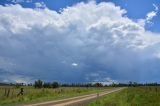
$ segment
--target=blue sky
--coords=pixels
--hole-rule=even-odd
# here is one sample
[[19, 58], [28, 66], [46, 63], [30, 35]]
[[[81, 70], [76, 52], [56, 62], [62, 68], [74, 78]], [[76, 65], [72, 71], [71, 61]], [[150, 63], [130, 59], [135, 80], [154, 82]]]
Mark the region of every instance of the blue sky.
[[105, 83], [134, 81], [141, 82], [159, 82], [160, 68], [160, 15], [159, 11], [160, 5], [160, 0], [95, 0], [97, 1], [91, 0], [1, 0], [0, 3], [0, 76], [0, 82], [31, 82], [37, 79], [41, 79], [47, 81], [74, 82], [107, 82]]

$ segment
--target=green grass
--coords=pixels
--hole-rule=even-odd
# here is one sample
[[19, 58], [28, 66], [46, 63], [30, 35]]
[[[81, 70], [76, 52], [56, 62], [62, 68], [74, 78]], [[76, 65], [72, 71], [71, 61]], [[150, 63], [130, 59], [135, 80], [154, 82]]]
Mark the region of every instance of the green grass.
[[86, 105], [87, 106], [160, 106], [160, 87], [131, 87], [124, 89], [124, 90], [113, 93], [105, 96], [101, 97], [98, 99]]
[[[47, 88], [43, 89], [36, 89], [32, 87], [25, 87], [24, 90], [24, 95], [22, 96], [17, 96], [18, 92], [19, 94], [20, 88], [10, 87], [0, 87], [0, 106], [8, 105], [8, 106], [21, 104], [28, 103], [41, 102], [39, 101], [53, 100], [65, 98], [70, 97], [82, 95], [87, 94], [98, 92], [106, 90], [110, 90], [114, 88], [109, 87], [107, 88], [103, 87], [105, 88], [98, 88], [90, 87], [92, 88], [80, 87], [63, 87], [55, 89], [50, 89], [52, 88], [48, 89]], [[9, 97], [4, 96], [5, 90], [5, 88], [10, 88], [10, 92]]]

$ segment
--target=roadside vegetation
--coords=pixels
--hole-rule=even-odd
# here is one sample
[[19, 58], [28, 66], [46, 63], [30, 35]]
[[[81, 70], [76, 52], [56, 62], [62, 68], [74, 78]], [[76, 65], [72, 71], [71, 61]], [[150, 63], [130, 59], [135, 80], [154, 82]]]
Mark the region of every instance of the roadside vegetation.
[[138, 87], [129, 87], [121, 91], [116, 92], [99, 98], [96, 100], [86, 105], [87, 106], [160, 106], [160, 87], [158, 86], [140, 86]]
[[120, 83], [118, 84], [104, 85], [101, 83], [81, 83], [83, 84], [77, 83], [68, 83], [60, 84], [57, 82], [46, 82], [39, 80], [38, 80], [33, 83], [29, 84], [18, 83], [16, 84], [8, 84], [0, 83], [0, 106], [9, 106], [23, 104], [33, 103], [46, 101], [51, 100], [55, 100], [60, 99], [77, 96], [94, 93], [96, 93], [108, 90], [112, 90], [118, 87], [126, 87], [128, 88], [123, 90], [123, 91], [110, 94], [101, 98], [101, 97], [91, 103], [87, 104], [87, 106], [132, 106], [136, 105], [141, 106], [160, 106], [160, 101], [159, 103], [160, 97], [160, 84], [156, 83], [150, 83], [142, 84], [134, 82], [130, 82], [127, 84]]
[[44, 101], [49, 100], [53, 100], [65, 98], [77, 96], [88, 94], [95, 93], [108, 90], [112, 90], [114, 88], [112, 87], [99, 87], [102, 85], [98, 83], [93, 85], [91, 84], [65, 84], [61, 85], [56, 82], [51, 83], [47, 82], [47, 83], [40, 80], [37, 81], [36, 80], [34, 84], [25, 85], [21, 84], [12, 84], [0, 86], [0, 106], [4, 106], [5, 105], [9, 106], [21, 104], [31, 103]]

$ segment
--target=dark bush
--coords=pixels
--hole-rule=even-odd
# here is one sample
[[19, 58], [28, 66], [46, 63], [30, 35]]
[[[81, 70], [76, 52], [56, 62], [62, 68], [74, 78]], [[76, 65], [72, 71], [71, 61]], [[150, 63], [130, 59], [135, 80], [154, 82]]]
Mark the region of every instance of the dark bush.
[[51, 84], [52, 88], [58, 88], [59, 86], [58, 82], [54, 82]]

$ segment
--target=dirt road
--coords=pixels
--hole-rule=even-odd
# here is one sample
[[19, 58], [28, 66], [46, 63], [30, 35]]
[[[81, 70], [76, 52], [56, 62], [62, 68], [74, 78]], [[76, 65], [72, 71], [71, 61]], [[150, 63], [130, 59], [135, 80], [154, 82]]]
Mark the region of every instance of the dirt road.
[[101, 96], [102, 96], [118, 91], [123, 89], [125, 88], [118, 88], [108, 91], [102, 92], [98, 94], [99, 93], [90, 94], [81, 96], [73, 97], [65, 99], [51, 101], [39, 103], [27, 105], [24, 106], [82, 106], [87, 103], [91, 101], [92, 100], [97, 99]]

